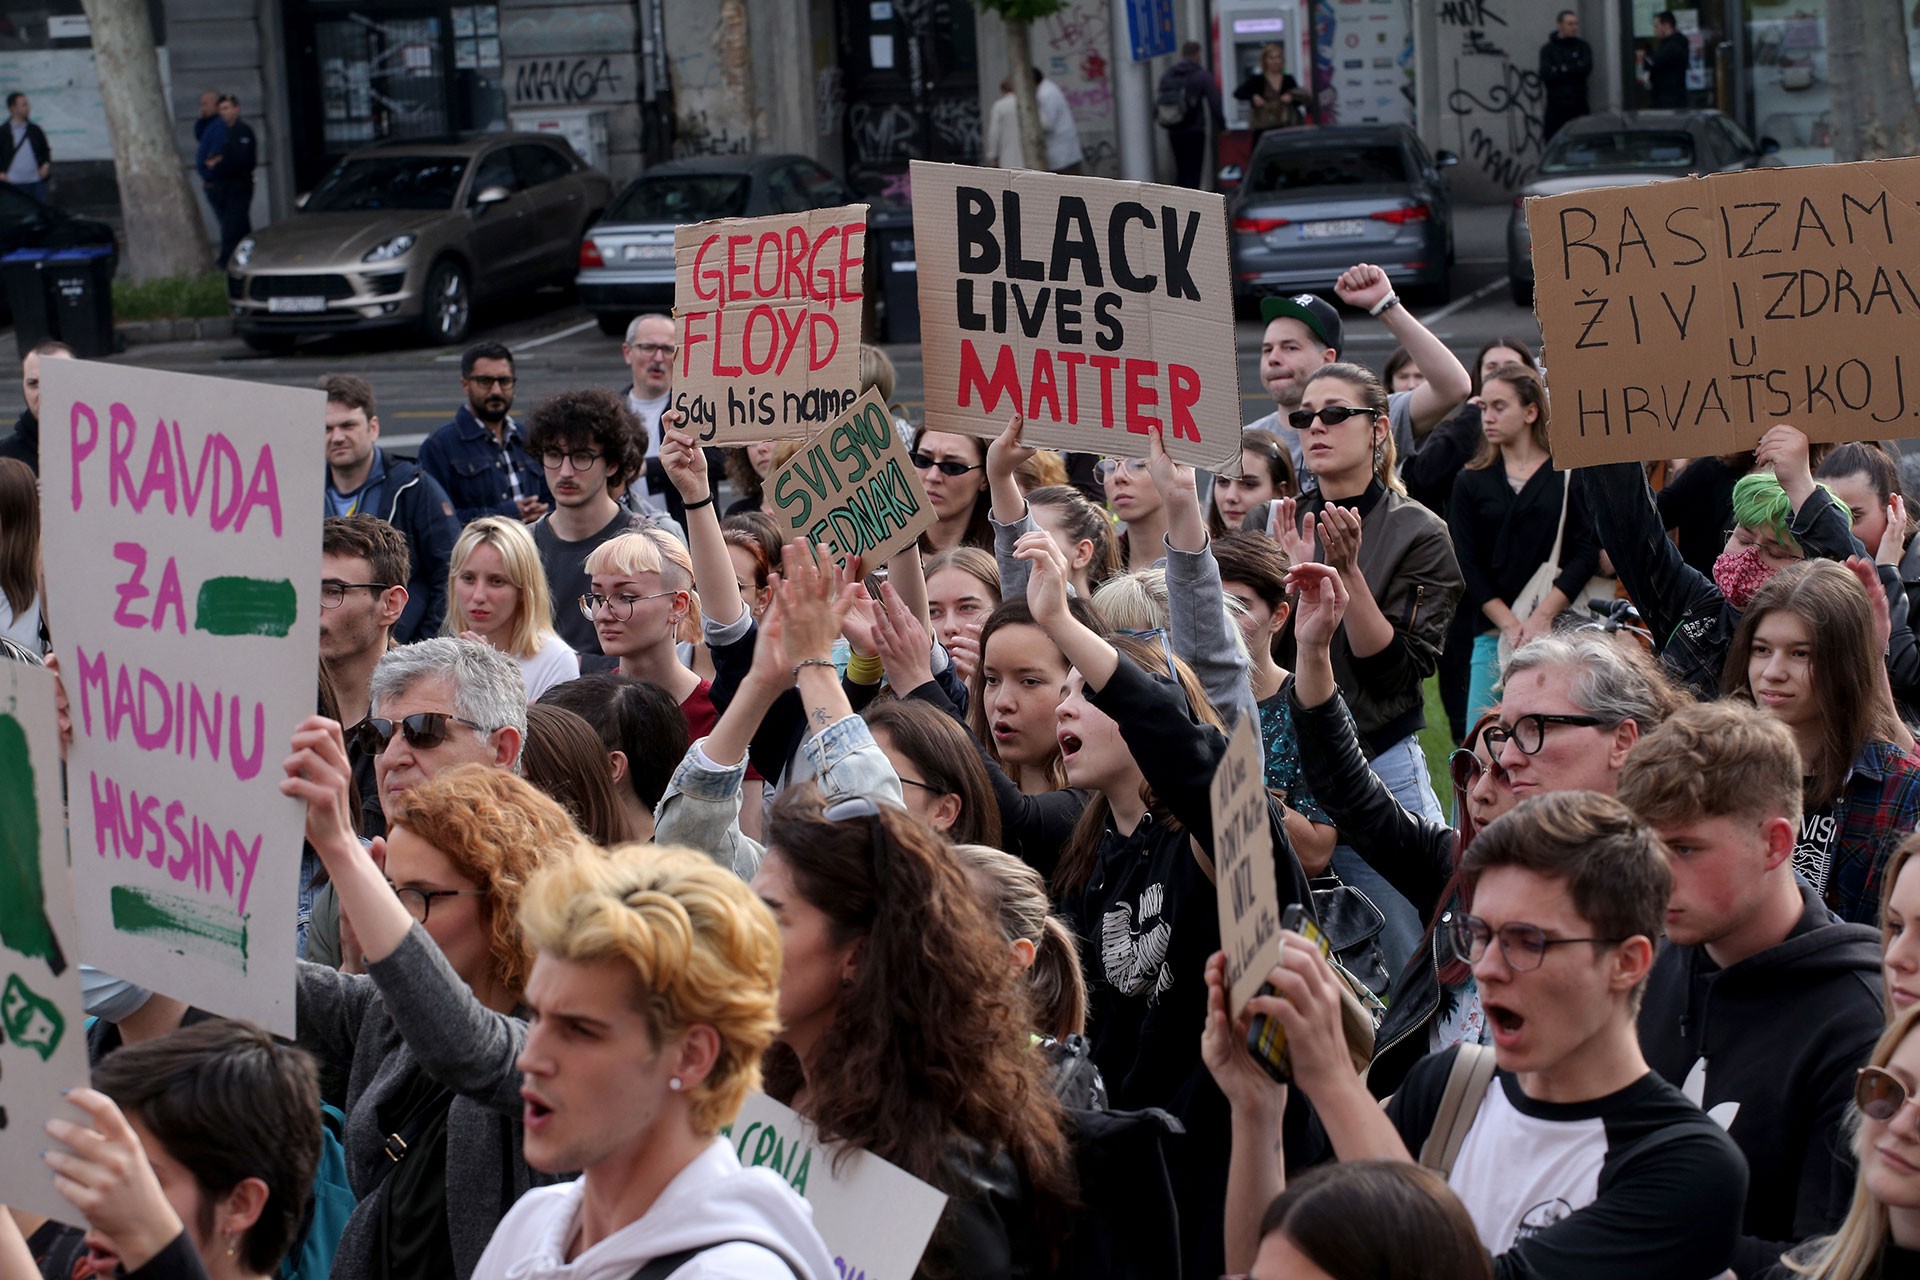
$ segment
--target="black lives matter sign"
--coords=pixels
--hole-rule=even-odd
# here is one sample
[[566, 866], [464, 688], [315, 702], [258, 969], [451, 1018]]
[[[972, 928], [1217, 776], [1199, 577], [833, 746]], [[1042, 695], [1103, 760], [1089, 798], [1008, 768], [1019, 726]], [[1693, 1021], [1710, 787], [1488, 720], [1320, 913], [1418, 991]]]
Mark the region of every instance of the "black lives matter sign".
[[1746, 450], [1774, 422], [1789, 422], [1819, 441], [1920, 436], [1920, 206], [1920, 159], [1749, 171], [1529, 200], [1538, 313], [1550, 375], [1553, 452], [1558, 467]]
[[1161, 431], [1174, 458], [1211, 467], [1237, 458], [1241, 417], [1224, 206], [1219, 194], [1104, 179], [914, 162], [912, 170], [926, 402], [926, 429], [995, 436], [1015, 412], [1025, 417], [1027, 442], [1095, 454], [1145, 456], [1150, 434]]

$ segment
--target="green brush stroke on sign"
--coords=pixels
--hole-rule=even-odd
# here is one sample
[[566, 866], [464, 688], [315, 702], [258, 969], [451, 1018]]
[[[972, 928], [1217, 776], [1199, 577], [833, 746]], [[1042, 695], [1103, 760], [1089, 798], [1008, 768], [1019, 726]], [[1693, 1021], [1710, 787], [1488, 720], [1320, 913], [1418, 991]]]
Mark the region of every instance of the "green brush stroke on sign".
[[109, 893], [114, 928], [125, 934], [156, 940], [181, 954], [191, 954], [217, 961], [246, 973], [248, 937], [247, 916], [236, 917], [210, 905], [177, 895], [125, 886], [114, 886]]
[[33, 767], [24, 728], [14, 716], [0, 714], [0, 816], [0, 876], [0, 943], [21, 955], [45, 959], [55, 976], [62, 974], [66, 963], [45, 908], [40, 859], [41, 832]]
[[243, 577], [217, 577], [206, 580], [198, 591], [195, 626], [197, 630], [220, 636], [257, 635], [279, 637], [287, 636], [297, 618], [298, 604], [296, 591], [290, 580], [268, 580]]

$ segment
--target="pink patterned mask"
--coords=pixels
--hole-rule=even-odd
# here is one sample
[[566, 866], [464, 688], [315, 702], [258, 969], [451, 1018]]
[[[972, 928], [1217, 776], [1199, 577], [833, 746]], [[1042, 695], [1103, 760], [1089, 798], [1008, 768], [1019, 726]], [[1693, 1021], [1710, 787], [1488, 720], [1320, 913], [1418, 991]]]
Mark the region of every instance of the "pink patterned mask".
[[1757, 547], [1748, 546], [1736, 552], [1723, 551], [1714, 563], [1713, 578], [1716, 586], [1730, 606], [1738, 610], [1745, 610], [1761, 586], [1777, 572], [1777, 568], [1766, 561]]

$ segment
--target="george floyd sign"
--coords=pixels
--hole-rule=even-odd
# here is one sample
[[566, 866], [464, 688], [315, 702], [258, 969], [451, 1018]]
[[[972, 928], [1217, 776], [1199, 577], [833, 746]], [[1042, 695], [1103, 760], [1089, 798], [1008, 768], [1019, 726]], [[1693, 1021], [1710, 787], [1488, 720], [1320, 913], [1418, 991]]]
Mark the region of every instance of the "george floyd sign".
[[849, 556], [859, 555], [866, 566], [880, 565], [911, 545], [937, 518], [909, 454], [877, 389], [868, 390], [846, 416], [804, 444], [765, 484], [782, 528], [783, 542], [797, 538], [829, 547], [835, 563], [844, 564]]
[[1137, 182], [912, 162], [927, 429], [992, 437], [1016, 411], [1026, 418], [1025, 440], [1032, 444], [1103, 455], [1146, 456], [1150, 432], [1160, 428], [1174, 459], [1211, 468], [1237, 460], [1241, 413], [1224, 204], [1220, 195]]
[[1726, 453], [1746, 449], [1774, 422], [1790, 422], [1817, 442], [1920, 435], [1920, 362], [1909, 340], [1920, 320], [1920, 158], [1761, 170], [1589, 191], [1528, 201], [1538, 312], [1551, 373], [1553, 453], [1558, 467]]
[[860, 394], [859, 355], [866, 249], [866, 205], [853, 205], [802, 213], [719, 220], [676, 227], [674, 247], [676, 266], [675, 313], [680, 332], [672, 402], [701, 443], [722, 444], [804, 436], [844, 413]]

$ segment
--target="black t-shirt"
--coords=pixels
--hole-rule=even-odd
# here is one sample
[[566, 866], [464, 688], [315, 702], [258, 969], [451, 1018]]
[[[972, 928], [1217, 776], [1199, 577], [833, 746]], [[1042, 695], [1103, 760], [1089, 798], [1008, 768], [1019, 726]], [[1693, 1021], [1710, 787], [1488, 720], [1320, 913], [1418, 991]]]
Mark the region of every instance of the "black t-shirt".
[[[1654, 1072], [1606, 1098], [1556, 1105], [1527, 1098], [1510, 1072], [1494, 1076], [1448, 1180], [1472, 1216], [1502, 1280], [1537, 1277], [1555, 1280], [1712, 1280], [1730, 1267], [1744, 1211], [1747, 1170], [1741, 1153], [1718, 1125]], [[1415, 1066], [1387, 1109], [1410, 1151], [1417, 1153], [1432, 1128], [1457, 1049], [1429, 1057]]]
[[602, 653], [593, 624], [580, 611], [578, 598], [590, 590], [590, 576], [584, 567], [591, 553], [618, 535], [644, 527], [644, 522], [623, 508], [600, 530], [585, 540], [574, 542], [563, 540], [552, 528], [550, 518], [543, 517], [530, 529], [548, 579], [554, 630], [576, 653], [597, 655]]
[[1834, 842], [1841, 826], [1834, 805], [1830, 804], [1803, 814], [1793, 854], [1794, 871], [1824, 899], [1826, 895]]

